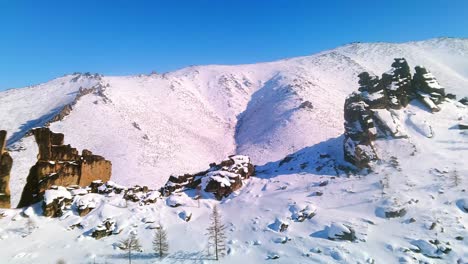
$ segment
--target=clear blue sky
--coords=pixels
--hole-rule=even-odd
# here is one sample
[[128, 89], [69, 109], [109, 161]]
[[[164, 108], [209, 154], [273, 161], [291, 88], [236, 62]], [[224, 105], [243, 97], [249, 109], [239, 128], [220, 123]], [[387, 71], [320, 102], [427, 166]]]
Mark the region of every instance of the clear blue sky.
[[390, 0], [386, 1], [370, 0], [315, 1], [311, 0], [179, 0], [154, 1], [122, 0], [50, 0], [46, 1], [32, 0], [0, 0], [0, 90], [40, 83], [65, 74], [80, 71], [98, 72], [107, 75], [119, 75], [171, 71], [185, 66], [205, 64], [230, 64], [251, 63], [310, 54], [354, 41], [369, 42], [381, 41], [400, 42], [444, 36], [455, 37], [468, 37], [468, 0]]

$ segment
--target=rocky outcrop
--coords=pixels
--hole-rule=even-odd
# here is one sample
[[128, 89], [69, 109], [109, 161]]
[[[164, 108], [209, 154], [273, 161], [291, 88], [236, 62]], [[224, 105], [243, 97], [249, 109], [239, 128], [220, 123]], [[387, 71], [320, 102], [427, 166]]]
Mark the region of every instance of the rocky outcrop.
[[12, 167], [13, 161], [11, 157], [5, 148], [6, 146], [6, 138], [7, 132], [4, 130], [0, 130], [0, 208], [11, 208], [10, 197], [10, 187], [9, 189], [10, 172]]
[[445, 89], [441, 87], [435, 78], [428, 70], [421, 66], [416, 66], [413, 78], [411, 76], [410, 69], [405, 59], [401, 58], [396, 58], [392, 64], [392, 69], [382, 75], [381, 79], [374, 75], [364, 72], [358, 75], [359, 79], [359, 92], [355, 92], [349, 96], [345, 101], [344, 109], [345, 128], [344, 151], [345, 160], [353, 164], [359, 169], [367, 168], [371, 162], [378, 159], [372, 143], [377, 137], [390, 137], [397, 138], [406, 137], [405, 133], [402, 131], [396, 110], [406, 107], [412, 99], [418, 99], [433, 112], [439, 111], [439, 105], [446, 98]]
[[22, 207], [30, 205], [41, 200], [45, 191], [49, 189], [53, 186], [88, 186], [95, 180], [109, 181], [111, 174], [111, 162], [100, 156], [94, 155], [89, 150], [83, 150], [81, 156], [77, 149], [68, 145], [64, 145], [64, 135], [59, 133], [53, 133], [47, 128], [37, 128], [32, 130], [34, 136], [39, 149], [38, 160], [36, 164], [31, 168], [22, 195], [20, 202], [18, 206]]
[[415, 92], [417, 97], [433, 112], [439, 111], [440, 109], [437, 105], [441, 103], [446, 95], [445, 90], [438, 82], [432, 74], [425, 68], [421, 66], [415, 66], [415, 73], [413, 79], [413, 88]]
[[116, 224], [114, 220], [110, 218], [109, 218], [105, 220], [104, 221], [92, 230], [91, 236], [96, 239], [100, 239], [111, 235], [117, 233], [116, 230]]
[[43, 215], [49, 217], [61, 217], [64, 213], [65, 208], [69, 208], [72, 202], [72, 196], [68, 190], [63, 187], [59, 186], [53, 186], [52, 189], [45, 191], [43, 203]]
[[383, 87], [387, 93], [388, 101], [388, 107], [395, 109], [400, 109], [407, 106], [409, 102], [409, 96], [412, 92], [411, 77], [410, 68], [407, 62], [404, 58], [396, 58], [391, 66], [393, 68], [387, 72], [383, 74], [379, 85]]
[[220, 200], [224, 197], [228, 196], [233, 192], [242, 187], [242, 180], [250, 178], [255, 173], [255, 169], [248, 156], [234, 155], [218, 164], [210, 164], [210, 169], [192, 175], [190, 174], [186, 174], [178, 177], [172, 176], [161, 190], [162, 195], [168, 196], [172, 193], [186, 189], [199, 189], [214, 194], [215, 197]]
[[354, 93], [346, 99], [345, 104], [344, 118], [345, 120], [345, 137], [344, 146], [345, 160], [355, 165], [359, 168], [364, 168], [372, 161], [377, 159], [377, 156], [373, 148], [372, 143], [376, 136], [377, 132], [374, 124], [372, 111], [370, 111], [369, 105], [364, 102], [363, 95], [356, 93]]

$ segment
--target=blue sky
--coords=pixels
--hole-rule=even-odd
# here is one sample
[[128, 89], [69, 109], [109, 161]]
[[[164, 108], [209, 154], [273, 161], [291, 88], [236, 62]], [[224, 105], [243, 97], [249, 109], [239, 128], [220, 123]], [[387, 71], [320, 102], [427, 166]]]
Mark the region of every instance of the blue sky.
[[468, 0], [387, 1], [369, 0], [346, 1], [330, 0], [324, 1], [302, 0], [176, 0], [156, 1], [90, 0], [74, 1], [0, 0], [0, 90], [36, 84], [72, 72], [97, 72], [107, 75], [119, 75], [170, 71], [190, 65], [211, 64], [230, 64], [251, 63], [311, 54], [355, 41], [368, 42], [382, 41], [391, 42], [400, 42], [425, 39], [442, 36], [457, 37], [468, 37]]

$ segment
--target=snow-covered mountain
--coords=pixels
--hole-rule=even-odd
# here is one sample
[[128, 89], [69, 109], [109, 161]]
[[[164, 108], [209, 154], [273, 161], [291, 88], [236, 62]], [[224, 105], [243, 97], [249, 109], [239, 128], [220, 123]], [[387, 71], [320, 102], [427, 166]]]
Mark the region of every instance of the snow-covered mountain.
[[422, 64], [430, 69], [450, 94], [467, 95], [468, 79], [468, 40], [444, 38], [398, 44], [382, 43], [355, 43], [309, 56], [259, 64], [229, 66], [213, 65], [188, 67], [172, 73], [131, 76], [102, 76], [79, 74], [65, 76], [37, 86], [5, 91], [0, 93], [1, 129], [7, 129], [9, 136], [9, 146], [13, 149], [23, 149], [12, 154], [15, 160], [12, 176], [13, 193], [23, 184], [29, 168], [35, 161], [37, 150], [31, 137], [23, 137], [29, 129], [48, 122], [79, 95], [79, 88], [88, 89], [99, 85], [99, 92], [83, 95], [73, 106], [68, 116], [51, 124], [51, 130], [65, 134], [67, 142], [80, 149], [87, 148], [113, 161], [113, 180], [123, 184], [146, 184], [157, 187], [162, 185], [171, 174], [199, 171], [212, 162], [219, 161], [229, 154], [245, 154], [251, 156], [256, 165], [281, 159], [289, 154], [339, 136], [343, 133], [343, 117], [342, 108], [345, 97], [356, 88], [357, 74], [363, 71], [379, 74], [387, 69], [394, 57], [405, 57], [410, 65]]
[[[262, 263], [267, 261], [287, 263], [466, 263], [468, 259], [468, 198], [466, 194], [468, 142], [467, 133], [457, 129], [457, 124], [468, 121], [468, 108], [454, 100], [446, 100], [440, 106], [440, 112], [432, 113], [417, 101], [393, 113], [402, 122], [398, 124], [405, 137], [397, 139], [376, 139], [375, 144], [379, 160], [368, 175], [355, 174], [341, 167], [343, 159], [343, 110], [346, 97], [358, 88], [358, 74], [365, 71], [379, 76], [389, 69], [394, 59], [404, 57], [411, 67], [423, 65], [430, 70], [447, 92], [463, 97], [468, 95], [468, 39], [439, 38], [425, 41], [402, 43], [355, 43], [309, 56], [266, 63], [231, 66], [214, 65], [189, 67], [172, 73], [131, 76], [103, 76], [95, 74], [72, 74], [36, 86], [0, 92], [0, 128], [8, 131], [8, 146], [14, 162], [10, 182], [13, 206], [17, 203], [30, 168], [36, 161], [38, 151], [34, 138], [27, 133], [31, 128], [48, 124], [53, 132], [65, 133], [65, 142], [79, 149], [88, 149], [113, 162], [112, 181], [122, 185], [146, 184], [154, 188], [163, 186], [169, 176], [206, 170], [209, 163], [221, 161], [230, 154], [247, 154], [257, 166], [256, 176], [246, 180], [242, 188], [220, 202], [205, 193], [198, 206], [194, 191], [183, 192], [147, 205], [125, 202], [120, 195], [90, 195], [96, 208], [83, 218], [71, 210], [61, 218], [52, 220], [35, 215], [41, 205], [23, 209], [6, 210], [0, 226], [0, 258], [10, 263], [52, 263], [61, 257], [72, 263], [126, 263], [114, 243], [132, 232], [138, 232], [145, 250], [135, 263], [154, 263], [151, 253], [151, 226], [158, 222], [167, 225], [171, 252], [165, 263], [206, 263], [205, 230], [211, 208], [218, 203], [227, 226], [228, 254], [222, 263]], [[98, 241], [90, 237], [90, 232], [108, 218], [115, 222], [116, 234]], [[20, 215], [32, 217], [40, 228], [29, 235], [20, 235], [27, 220]], [[357, 238], [353, 243], [330, 240], [352, 229]], [[302, 222], [297, 217], [306, 212], [315, 216]], [[386, 212], [402, 213], [398, 218], [387, 217]], [[170, 208], [173, 199], [179, 199], [180, 207]], [[280, 232], [281, 224], [288, 224], [287, 230]]]

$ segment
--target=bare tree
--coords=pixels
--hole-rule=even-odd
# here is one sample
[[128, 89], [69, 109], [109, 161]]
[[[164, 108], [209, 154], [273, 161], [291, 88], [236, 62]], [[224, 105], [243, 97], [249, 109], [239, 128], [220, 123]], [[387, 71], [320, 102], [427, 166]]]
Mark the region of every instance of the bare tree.
[[129, 237], [126, 239], [120, 241], [120, 245], [119, 248], [123, 250], [127, 251], [129, 262], [129, 264], [131, 264], [132, 263], [131, 258], [133, 250], [134, 251], [141, 251], [142, 249], [141, 245], [135, 233], [130, 233]]
[[459, 176], [458, 171], [455, 169], [454, 169], [451, 174], [452, 181], [454, 186], [457, 187], [460, 185], [461, 181], [460, 177]]
[[153, 247], [154, 251], [158, 254], [159, 258], [163, 258], [167, 255], [169, 250], [169, 246], [167, 238], [167, 233], [163, 226], [161, 224], [158, 229], [156, 229], [153, 241]]
[[224, 256], [226, 251], [226, 247], [225, 243], [226, 237], [224, 232], [226, 227], [222, 222], [222, 218], [220, 214], [217, 206], [215, 205], [213, 209], [212, 213], [210, 217], [211, 220], [210, 227], [207, 228], [208, 233], [207, 233], [209, 241], [209, 248], [214, 247], [215, 256], [215, 260], [219, 260], [219, 256], [220, 257]]

